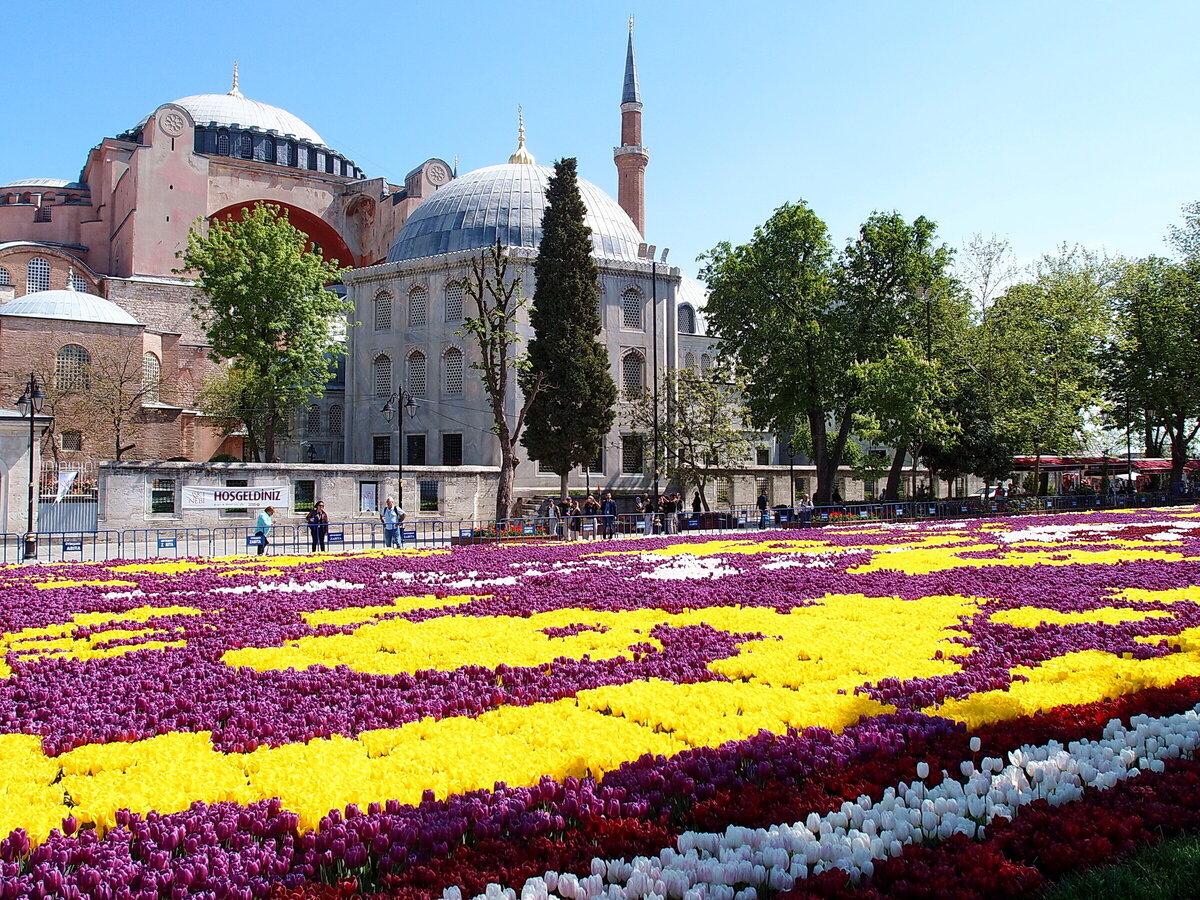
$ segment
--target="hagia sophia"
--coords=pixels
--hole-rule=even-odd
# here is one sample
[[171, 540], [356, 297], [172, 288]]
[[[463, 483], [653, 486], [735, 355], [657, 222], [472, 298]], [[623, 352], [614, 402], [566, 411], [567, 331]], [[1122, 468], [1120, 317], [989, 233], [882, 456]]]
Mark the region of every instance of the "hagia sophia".
[[[32, 177], [0, 184], [0, 378], [15, 399], [32, 373], [64, 393], [102, 359], [120, 361], [136, 396], [136, 441], [122, 452], [125, 460], [206, 460], [222, 452], [242, 458], [242, 438], [213, 428], [197, 408], [197, 393], [216, 369], [193, 311], [197, 288], [175, 270], [190, 229], [197, 221], [236, 217], [259, 200], [280, 205], [323, 255], [352, 267], [339, 287], [354, 305], [345, 362], [320, 401], [300, 413], [280, 453], [285, 461], [393, 465], [431, 466], [494, 465], [500, 460], [482, 387], [470, 364], [476, 351], [462, 332], [465, 274], [482, 249], [500, 240], [521, 266], [525, 296], [534, 294], [533, 271], [551, 167], [537, 164], [520, 122], [516, 151], [504, 162], [461, 174], [446, 160], [430, 157], [397, 182], [368, 174], [299, 117], [242, 93], [236, 64], [231, 89], [225, 94], [198, 94], [167, 102], [90, 150], [78, 180]], [[708, 367], [713, 345], [703, 333], [703, 287], [660, 258], [652, 262], [645, 244], [645, 174], [650, 154], [642, 142], [642, 108], [631, 22], [619, 106], [616, 200], [590, 181], [579, 179], [600, 273], [602, 333], [618, 388], [631, 393], [651, 383], [656, 358], [660, 376], [679, 366]], [[621, 413], [587, 478], [623, 490], [646, 486], [649, 455]], [[117, 442], [79, 420], [65, 400], [44, 440], [43, 453], [58, 458], [112, 459]], [[381, 408], [398, 389], [413, 395], [419, 411], [404, 426], [404, 447]], [[532, 462], [518, 468], [518, 491], [553, 491], [558, 479]], [[530, 337], [527, 314], [518, 326], [524, 340]]]

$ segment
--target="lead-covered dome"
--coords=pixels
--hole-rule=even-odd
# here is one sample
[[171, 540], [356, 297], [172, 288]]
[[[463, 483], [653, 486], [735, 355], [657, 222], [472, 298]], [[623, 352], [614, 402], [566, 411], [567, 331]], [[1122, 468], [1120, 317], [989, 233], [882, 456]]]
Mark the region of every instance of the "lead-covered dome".
[[86, 292], [67, 289], [59, 289], [30, 293], [0, 306], [0, 316], [48, 319], [72, 322], [83, 322], [137, 326], [141, 324], [125, 310], [107, 299]]
[[[404, 261], [464, 250], [482, 249], [495, 243], [498, 238], [507, 247], [536, 248], [541, 240], [546, 191], [554, 169], [520, 162], [487, 167], [460, 176], [436, 192], [413, 212], [395, 239], [388, 254], [388, 262]], [[637, 249], [643, 238], [629, 216], [612, 198], [595, 185], [581, 178], [577, 182], [586, 208], [585, 223], [591, 229], [595, 256], [602, 259], [637, 260]]]
[[198, 94], [174, 100], [173, 104], [185, 108], [197, 125], [214, 125], [218, 127], [238, 126], [243, 129], [256, 128], [263, 131], [276, 133], [281, 136], [287, 135], [322, 146], [327, 146], [319, 134], [303, 120], [284, 109], [237, 94]]

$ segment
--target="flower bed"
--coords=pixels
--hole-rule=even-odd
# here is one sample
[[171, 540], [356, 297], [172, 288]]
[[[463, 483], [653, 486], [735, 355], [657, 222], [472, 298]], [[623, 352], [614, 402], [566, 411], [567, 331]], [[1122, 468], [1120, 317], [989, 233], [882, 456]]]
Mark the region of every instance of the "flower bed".
[[[491, 895], [752, 900], [764, 891], [817, 896], [909, 896], [931, 871], [953, 891], [1014, 897], [1068, 868], [1094, 863], [1162, 833], [1161, 821], [1194, 826], [1200, 663], [1200, 510], [1178, 509], [899, 526], [839, 525], [726, 539], [665, 537], [615, 544], [548, 544], [313, 556], [0, 568], [0, 838], [0, 900], [29, 896], [314, 896], [356, 889], [417, 897]], [[1123, 797], [1116, 818], [1095, 811]]]

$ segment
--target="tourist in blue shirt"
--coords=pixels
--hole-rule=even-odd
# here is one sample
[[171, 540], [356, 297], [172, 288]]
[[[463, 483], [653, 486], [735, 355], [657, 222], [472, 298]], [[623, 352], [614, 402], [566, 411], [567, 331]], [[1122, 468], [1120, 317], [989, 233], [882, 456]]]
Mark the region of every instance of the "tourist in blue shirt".
[[276, 509], [272, 506], [267, 506], [258, 516], [256, 520], [256, 535], [261, 536], [262, 540], [257, 547], [257, 555], [263, 555], [269, 542], [268, 537], [273, 526], [273, 516]]
[[380, 517], [384, 527], [385, 548], [400, 547], [400, 524], [406, 520], [406, 512], [396, 505], [394, 499], [389, 497], [385, 500], [385, 504]]
[[615, 520], [618, 513], [617, 505], [610, 492], [605, 494], [605, 498], [600, 507], [600, 513], [603, 517], [603, 531], [604, 537], [612, 539], [615, 535]]

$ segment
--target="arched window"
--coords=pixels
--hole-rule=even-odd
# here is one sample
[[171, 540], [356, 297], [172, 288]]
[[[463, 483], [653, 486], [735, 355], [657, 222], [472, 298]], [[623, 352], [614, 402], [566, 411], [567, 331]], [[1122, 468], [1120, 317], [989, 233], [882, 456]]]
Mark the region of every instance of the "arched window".
[[678, 308], [678, 329], [679, 333], [690, 334], [694, 334], [696, 330], [696, 318], [695, 311], [690, 304], [681, 304]]
[[393, 391], [392, 386], [392, 362], [389, 356], [381, 353], [373, 362], [374, 396], [384, 398], [390, 397]]
[[27, 264], [27, 281], [26, 292], [31, 293], [50, 290], [50, 265], [46, 259], [40, 257], [30, 258]]
[[446, 322], [460, 322], [464, 316], [464, 289], [462, 283], [453, 282], [446, 285], [445, 294]]
[[421, 351], [414, 351], [409, 356], [407, 362], [408, 374], [408, 392], [418, 398], [426, 398], [427, 384], [427, 358]]
[[625, 290], [622, 295], [622, 311], [624, 327], [634, 329], [643, 329], [642, 311], [643, 299], [640, 291], [631, 287]]
[[73, 270], [68, 274], [67, 283], [68, 288], [80, 292], [87, 292], [89, 288], [87, 281]]
[[632, 351], [623, 357], [622, 364], [622, 387], [626, 396], [630, 398], [640, 397], [644, 393], [645, 385], [645, 359], [639, 351]]
[[321, 418], [319, 405], [313, 404], [308, 407], [305, 428], [306, 436], [312, 436], [316, 434], [320, 431], [320, 424]]
[[0, 267], [0, 286], [12, 286], [11, 276], [7, 268]]
[[426, 326], [428, 301], [428, 291], [423, 285], [417, 285], [410, 290], [409, 301], [409, 327], [421, 327]]
[[263, 140], [262, 145], [263, 155], [266, 161], [273, 163], [275, 162], [275, 142], [272, 137], [266, 136]]
[[385, 290], [380, 290], [376, 295], [374, 301], [374, 327], [376, 331], [389, 330], [392, 325], [392, 295]]
[[701, 356], [701, 373], [706, 376], [710, 374], [712, 368], [713, 362], [711, 355], [707, 353], [703, 353]]
[[334, 404], [330, 407], [328, 417], [330, 434], [336, 436], [341, 436], [343, 433], [343, 409], [341, 405]]
[[689, 370], [695, 370], [696, 366], [696, 358], [694, 352], [689, 351], [685, 354], [684, 361], [684, 367]]
[[86, 390], [88, 386], [87, 370], [90, 365], [90, 356], [87, 350], [78, 344], [69, 344], [62, 347], [58, 352], [56, 358], [56, 388], [60, 390]]
[[153, 352], [146, 352], [143, 357], [142, 383], [143, 387], [143, 402], [158, 402], [161, 379], [161, 366], [158, 358]]
[[237, 136], [237, 142], [238, 156], [243, 159], [251, 159], [253, 155], [252, 136], [247, 133], [242, 133]]
[[450, 348], [445, 355], [445, 389], [447, 394], [461, 394], [463, 390], [464, 359], [462, 351], [457, 348]]
[[217, 151], [218, 155], [226, 156], [230, 156], [230, 135], [226, 132], [219, 132], [217, 138]]

